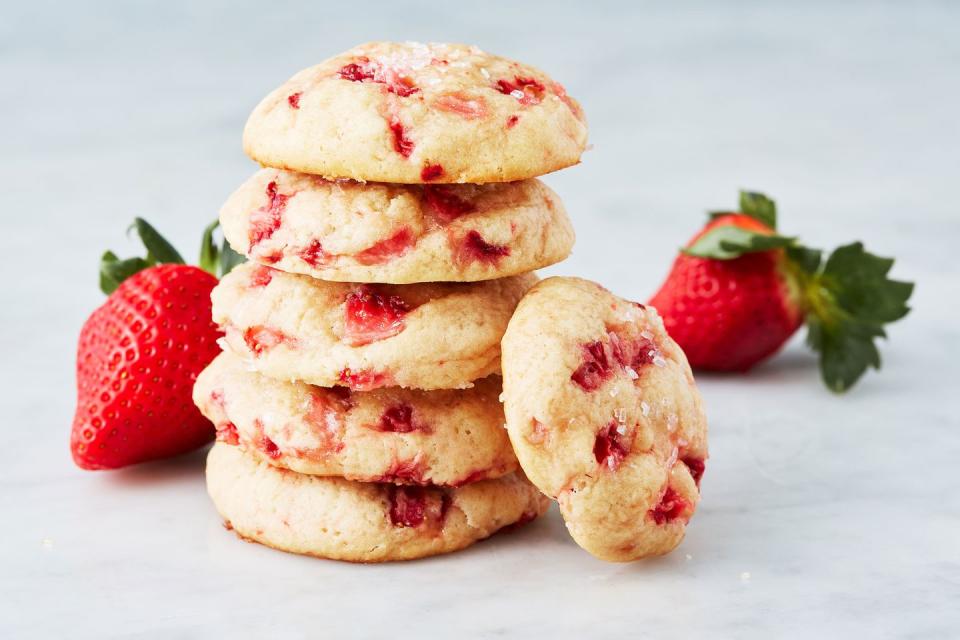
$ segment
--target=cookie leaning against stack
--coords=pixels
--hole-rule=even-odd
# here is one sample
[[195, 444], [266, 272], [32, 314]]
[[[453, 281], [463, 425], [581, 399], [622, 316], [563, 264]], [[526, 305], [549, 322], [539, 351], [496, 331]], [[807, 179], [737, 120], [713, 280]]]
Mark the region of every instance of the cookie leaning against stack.
[[500, 341], [519, 299], [537, 280], [530, 272], [566, 258], [575, 237], [559, 198], [535, 177], [577, 163], [586, 143], [586, 126], [578, 104], [541, 71], [461, 45], [369, 43], [299, 73], [264, 99], [251, 115], [243, 135], [246, 153], [265, 166], [238, 189], [221, 209], [222, 228], [232, 247], [252, 260], [224, 278], [213, 294], [213, 317], [225, 329], [224, 351], [200, 376], [193, 392], [198, 407], [217, 425], [218, 440], [207, 461], [208, 490], [218, 511], [239, 535], [282, 550], [344, 560], [367, 562], [415, 558], [461, 549], [509, 525], [529, 521], [546, 511], [547, 499], [524, 477], [504, 431], [499, 395]]

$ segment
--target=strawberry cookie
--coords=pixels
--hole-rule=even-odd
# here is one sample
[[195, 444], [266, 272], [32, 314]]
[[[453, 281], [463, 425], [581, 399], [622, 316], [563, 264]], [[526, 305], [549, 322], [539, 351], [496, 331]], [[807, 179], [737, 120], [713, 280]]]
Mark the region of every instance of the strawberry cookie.
[[539, 70], [465, 45], [375, 42], [365, 44], [300, 72], [263, 99], [247, 121], [243, 145], [248, 155], [263, 165], [296, 170], [328, 177], [399, 183], [479, 183], [515, 181], [530, 178], [576, 164], [587, 144], [587, 126], [579, 104], [556, 82]]
[[354, 482], [343, 479], [304, 475], [264, 463], [234, 447], [219, 442], [209, 451], [206, 472], [208, 493], [226, 524], [242, 537], [284, 551], [353, 562], [377, 562], [420, 558], [459, 550], [488, 537], [504, 527], [531, 521], [546, 511], [549, 502], [519, 473], [474, 483], [455, 489]]
[[503, 387], [508, 433], [524, 472], [544, 493], [557, 499], [571, 535], [579, 545], [602, 560], [627, 561], [671, 551], [679, 544], [699, 500], [699, 485], [707, 456], [707, 428], [700, 397], [684, 354], [665, 331], [655, 309], [619, 298], [595, 283], [575, 278], [548, 278], [532, 288], [518, 306], [503, 339]]
[[518, 301], [537, 278], [531, 274], [474, 283], [425, 283], [405, 285], [377, 285], [329, 282], [249, 263], [232, 270], [212, 292], [212, 319], [225, 329], [225, 346], [258, 372], [284, 380], [299, 380], [325, 387], [339, 385], [358, 390], [395, 386], [422, 389], [470, 388], [472, 381], [499, 371], [500, 340]]
[[501, 390], [500, 378], [492, 377], [478, 381], [472, 389], [423, 391], [395, 387], [355, 393], [343, 387], [325, 388], [272, 379], [247, 370], [235, 356], [224, 352], [198, 376], [193, 398], [203, 414], [217, 426], [220, 441], [239, 445], [260, 460], [301, 473], [328, 476], [340, 476], [356, 481], [458, 486], [483, 479], [500, 477], [516, 470], [517, 462], [504, 428], [504, 416], [498, 397]]
[[555, 263], [569, 256], [575, 234], [558, 196], [539, 180], [487, 185], [398, 185], [327, 180], [312, 175], [267, 168], [256, 173], [229, 198], [219, 214], [223, 230], [234, 249], [254, 260], [287, 271], [335, 281], [397, 283], [486, 280], [527, 272]]

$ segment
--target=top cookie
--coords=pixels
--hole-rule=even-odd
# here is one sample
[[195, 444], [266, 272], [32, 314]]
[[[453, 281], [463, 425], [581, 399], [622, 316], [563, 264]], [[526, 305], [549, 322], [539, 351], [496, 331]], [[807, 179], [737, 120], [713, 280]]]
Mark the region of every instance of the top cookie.
[[397, 183], [480, 183], [513, 181], [530, 178], [576, 164], [586, 145], [587, 127], [579, 104], [567, 95], [563, 87], [537, 69], [465, 45], [370, 42], [298, 73], [267, 96], [254, 110], [244, 129], [244, 148], [248, 155], [263, 165], [321, 175], [325, 177]]
[[571, 536], [585, 549], [604, 560], [625, 561], [668, 552], [678, 545], [700, 498], [698, 488], [707, 456], [707, 428], [700, 397], [683, 351], [667, 334], [655, 309], [619, 298], [593, 282], [574, 278], [550, 278], [533, 287], [519, 303], [502, 340], [503, 394], [508, 433], [524, 473], [547, 495], [556, 497]]

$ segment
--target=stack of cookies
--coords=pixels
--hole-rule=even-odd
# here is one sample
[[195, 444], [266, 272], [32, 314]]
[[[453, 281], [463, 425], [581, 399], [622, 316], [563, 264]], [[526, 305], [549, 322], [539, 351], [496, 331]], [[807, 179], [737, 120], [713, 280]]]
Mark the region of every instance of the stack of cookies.
[[579, 105], [542, 71], [465, 46], [370, 43], [298, 73], [258, 104], [243, 133], [246, 152], [263, 167], [232, 195], [221, 210], [222, 231], [233, 248], [250, 259], [223, 279], [213, 294], [213, 318], [225, 331], [224, 352], [200, 375], [195, 388], [195, 403], [217, 425], [218, 439], [208, 458], [207, 487], [219, 513], [241, 536], [283, 550], [351, 561], [409, 559], [461, 549], [507, 526], [529, 521], [545, 511], [548, 501], [523, 475], [503, 424], [500, 342], [519, 301], [538, 278], [530, 272], [566, 258], [575, 236], [559, 198], [535, 176], [578, 163], [588, 133]]

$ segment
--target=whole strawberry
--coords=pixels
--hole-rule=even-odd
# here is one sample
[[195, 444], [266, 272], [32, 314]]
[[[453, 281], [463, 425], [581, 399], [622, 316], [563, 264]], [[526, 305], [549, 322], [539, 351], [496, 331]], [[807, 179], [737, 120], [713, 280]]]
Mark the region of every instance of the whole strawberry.
[[185, 265], [181, 255], [145, 221], [138, 218], [133, 225], [147, 248], [147, 257], [120, 260], [111, 252], [106, 252], [101, 260], [100, 285], [109, 298], [86, 321], [79, 337], [77, 357], [77, 407], [69, 442], [74, 462], [83, 469], [109, 469], [179, 454], [203, 445], [214, 437], [214, 429], [192, 403], [191, 392], [196, 376], [219, 352], [216, 342], [221, 335], [211, 319], [210, 292], [217, 282], [216, 269], [227, 270], [237, 261], [236, 254], [213, 246], [212, 235], [215, 223], [206, 230], [201, 251], [201, 268]]
[[675, 261], [663, 285], [649, 302], [659, 311], [670, 334], [684, 350], [693, 368], [723, 371], [744, 371], [777, 352], [804, 322], [808, 328], [807, 343], [818, 352], [822, 378], [829, 388], [839, 393], [848, 389], [871, 367], [880, 369], [880, 356], [873, 338], [885, 337], [884, 324], [898, 320], [910, 311], [906, 305], [914, 284], [892, 280], [887, 277], [894, 260], [869, 254], [859, 242], [838, 247], [824, 262], [821, 251], [801, 246], [796, 239], [776, 234], [776, 203], [759, 193], [741, 192], [739, 212], [715, 212], [706, 226], [692, 238]]

